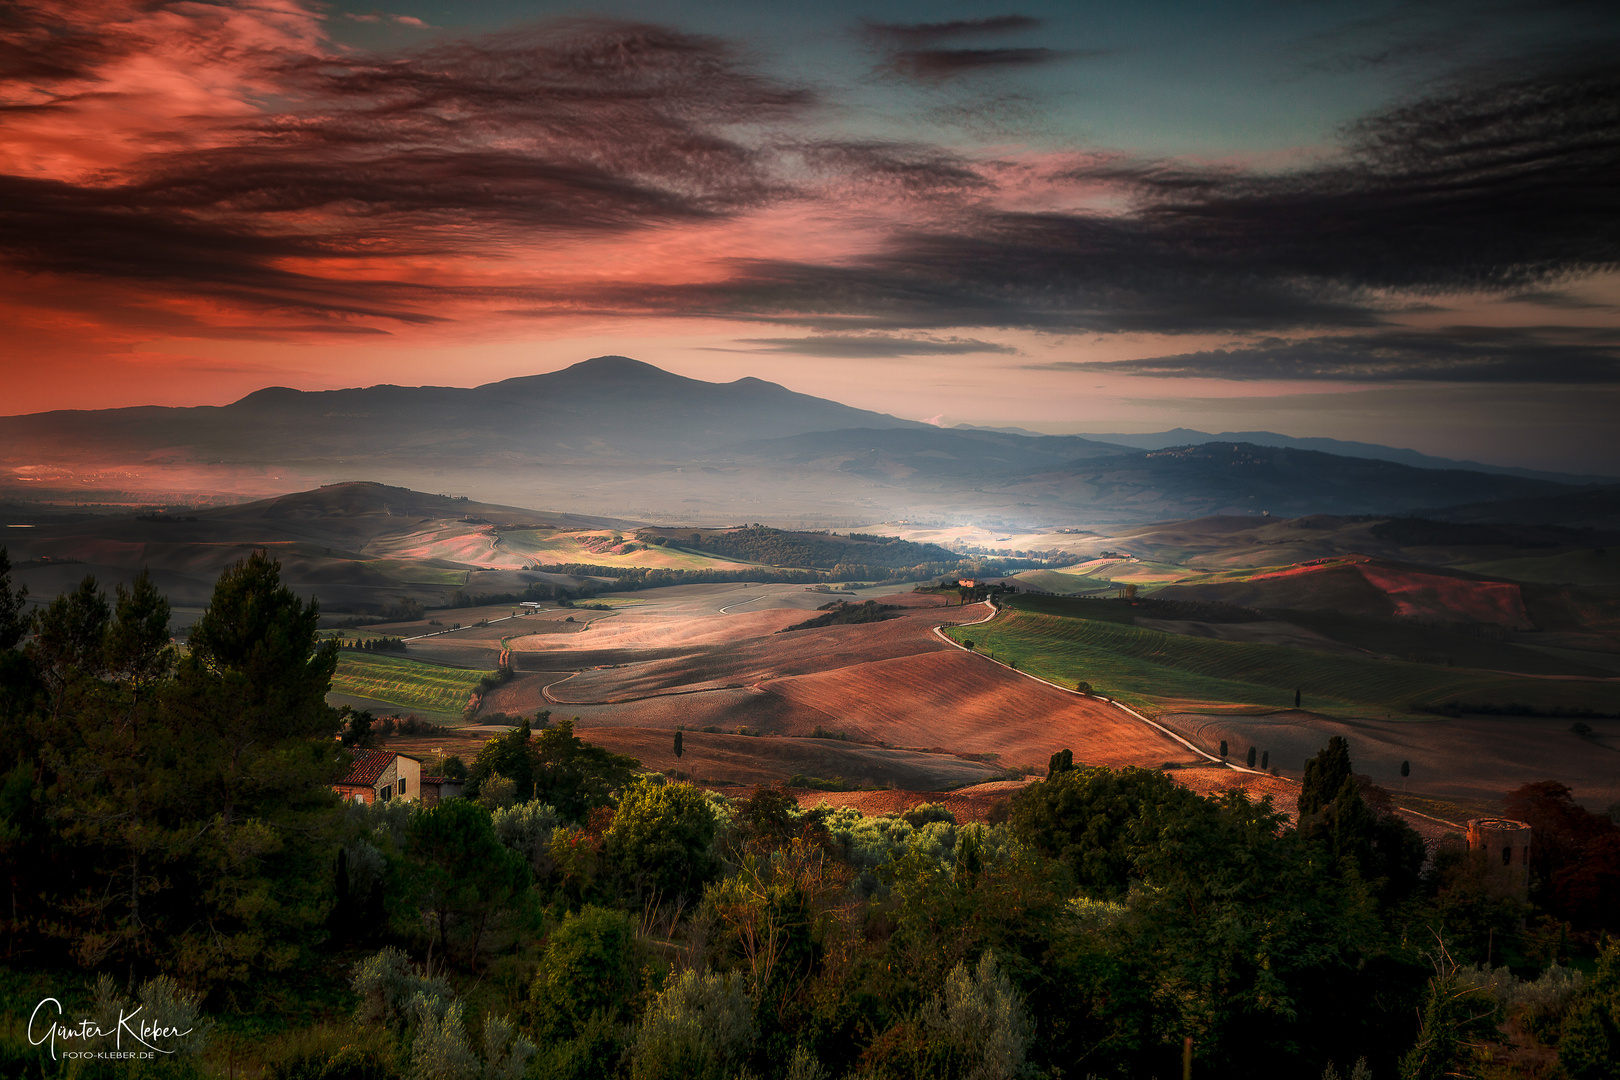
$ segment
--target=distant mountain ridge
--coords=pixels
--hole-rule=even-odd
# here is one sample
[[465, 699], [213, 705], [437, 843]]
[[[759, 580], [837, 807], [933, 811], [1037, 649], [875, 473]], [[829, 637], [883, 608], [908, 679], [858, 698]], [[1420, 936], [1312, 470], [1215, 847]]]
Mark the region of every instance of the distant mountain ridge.
[[687, 378], [626, 357], [604, 355], [558, 371], [467, 388], [383, 385], [323, 392], [267, 387], [226, 406], [146, 407], [89, 411], [62, 411], [0, 418], [0, 455], [7, 459], [44, 449], [107, 453], [184, 447], [209, 460], [230, 463], [340, 457], [400, 452], [450, 457], [488, 454], [491, 435], [522, 455], [556, 458], [648, 457], [679, 460], [720, 445], [746, 439], [849, 427], [922, 427], [927, 425], [798, 393], [753, 377], [720, 384]]
[[[1513, 502], [1519, 506], [1584, 490], [1521, 471], [1468, 469], [1410, 452], [1421, 464], [1220, 437], [1180, 429], [1157, 436], [1060, 436], [933, 425], [852, 407], [753, 378], [718, 384], [687, 378], [629, 358], [606, 355], [553, 372], [467, 388], [380, 386], [316, 392], [267, 387], [226, 406], [69, 411], [0, 418], [0, 489], [17, 496], [75, 502], [100, 483], [120, 493], [112, 502], [142, 502], [144, 491], [232, 492], [255, 497], [338, 481], [373, 481], [421, 490], [446, 491], [502, 505], [554, 506], [582, 515], [656, 523], [762, 521], [812, 526], [942, 517], [1071, 525], [1141, 522], [1217, 514], [1407, 513], [1422, 508]], [[1146, 450], [1121, 443], [1130, 438], [1170, 443]], [[1290, 440], [1294, 443], [1339, 445], [1333, 440]]]
[[1598, 484], [1615, 482], [1615, 477], [1554, 472], [1438, 457], [1413, 450], [1361, 442], [1319, 437], [1296, 437], [1265, 431], [1209, 433], [1185, 428], [1175, 428], [1163, 432], [1134, 434], [1106, 433], [1099, 434], [1085, 433], [1076, 437], [1145, 450], [1167, 449], [1172, 447], [1219, 442], [1244, 443], [1261, 446], [1318, 451], [1340, 456], [1389, 461], [1420, 468], [1461, 470], [1504, 475], [1569, 484]]

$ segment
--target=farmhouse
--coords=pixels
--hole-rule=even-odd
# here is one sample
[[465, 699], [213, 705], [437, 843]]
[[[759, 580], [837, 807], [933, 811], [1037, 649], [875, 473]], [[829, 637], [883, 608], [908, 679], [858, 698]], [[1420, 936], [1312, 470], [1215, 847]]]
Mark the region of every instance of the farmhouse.
[[[362, 803], [394, 800], [416, 801], [422, 797], [422, 778], [420, 761], [409, 756], [386, 750], [354, 750], [352, 767], [348, 774], [334, 784], [334, 789], [346, 800]], [[435, 802], [439, 791], [435, 788]]]

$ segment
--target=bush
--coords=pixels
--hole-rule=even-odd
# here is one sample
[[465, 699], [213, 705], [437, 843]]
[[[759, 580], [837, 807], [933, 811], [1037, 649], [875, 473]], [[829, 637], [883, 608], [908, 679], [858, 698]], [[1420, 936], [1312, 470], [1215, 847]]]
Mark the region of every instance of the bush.
[[449, 985], [442, 977], [429, 978], [408, 961], [408, 957], [400, 950], [390, 947], [356, 964], [352, 970], [351, 989], [360, 999], [355, 1019], [357, 1023], [364, 1025], [380, 1024], [392, 1030], [403, 1031], [411, 1017], [408, 1011], [413, 1000], [422, 995], [450, 999], [452, 995]]
[[759, 1036], [745, 982], [742, 976], [688, 970], [680, 975], [651, 1003], [637, 1036], [631, 1068], [631, 1080], [727, 1080], [736, 1073]]
[[515, 781], [498, 773], [493, 773], [484, 780], [480, 786], [477, 799], [480, 804], [495, 812], [511, 807], [516, 802], [517, 794]]
[[899, 815], [914, 828], [919, 828], [932, 823], [942, 823], [953, 825], [957, 823], [953, 814], [943, 806], [933, 803], [922, 803]]
[[811, 776], [804, 774], [793, 774], [787, 782], [787, 787], [826, 791], [846, 791], [853, 790], [853, 785], [848, 781], [840, 777], [826, 778]]
[[923, 1076], [969, 1080], [1008, 1080], [1032, 1074], [1025, 1060], [1034, 1036], [1023, 1002], [989, 949], [972, 970], [960, 963], [947, 974], [944, 992], [875, 1041], [865, 1057], [866, 1075], [879, 1078]]
[[704, 793], [688, 783], [660, 783], [640, 778], [625, 791], [605, 838], [610, 859], [638, 895], [647, 892], [666, 899], [696, 895], [720, 867], [711, 849], [720, 823]]
[[121, 1019], [139, 1013], [141, 1023], [176, 1033], [173, 1038], [155, 1038], [150, 1041], [171, 1060], [178, 1058], [195, 1058], [206, 1048], [214, 1023], [202, 1018], [198, 999], [183, 992], [175, 981], [167, 976], [159, 976], [143, 983], [138, 991], [139, 1007], [135, 1006], [117, 992], [113, 979], [108, 974], [101, 974], [95, 983], [92, 1009], [96, 1026], [115, 1037], [104, 1041], [98, 1049], [113, 1050]]
[[642, 952], [634, 920], [624, 913], [589, 905], [566, 916], [545, 944], [528, 996], [527, 1027], [542, 1043], [574, 1039], [586, 1033], [594, 1016], [615, 1023], [631, 1018], [640, 988]]
[[479, 1080], [479, 1060], [468, 1045], [463, 1019], [463, 1007], [459, 1002], [419, 993], [410, 1000], [408, 1007], [415, 1031], [411, 1043], [410, 1064], [405, 1080]]
[[1600, 956], [1594, 976], [1574, 999], [1563, 1025], [1558, 1047], [1560, 1064], [1572, 1080], [1620, 1080], [1620, 941], [1610, 939]]
[[560, 821], [554, 808], [537, 800], [497, 808], [492, 816], [492, 828], [502, 845], [526, 859], [537, 879], [543, 876], [550, 864], [549, 847], [552, 833]]

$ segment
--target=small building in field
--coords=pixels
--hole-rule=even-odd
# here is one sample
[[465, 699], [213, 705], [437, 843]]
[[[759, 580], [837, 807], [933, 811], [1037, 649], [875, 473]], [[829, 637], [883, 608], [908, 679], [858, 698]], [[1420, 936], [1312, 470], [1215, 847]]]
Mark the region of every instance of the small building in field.
[[[333, 788], [347, 801], [369, 804], [374, 802], [395, 800], [416, 801], [422, 798], [422, 775], [420, 762], [414, 758], [391, 750], [352, 750], [353, 764], [349, 773], [335, 783]], [[441, 791], [435, 787], [434, 796], [436, 802]]]
[[463, 789], [463, 780], [435, 775], [422, 775], [421, 780], [421, 802], [424, 807], [430, 807], [441, 801], [460, 797]]

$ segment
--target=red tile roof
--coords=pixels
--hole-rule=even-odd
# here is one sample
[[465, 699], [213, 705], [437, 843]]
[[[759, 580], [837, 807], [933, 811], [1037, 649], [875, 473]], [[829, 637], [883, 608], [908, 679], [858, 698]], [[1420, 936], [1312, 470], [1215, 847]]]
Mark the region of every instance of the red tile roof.
[[348, 775], [337, 782], [342, 785], [352, 785], [374, 787], [377, 781], [398, 755], [394, 752], [385, 750], [353, 750], [354, 764]]

